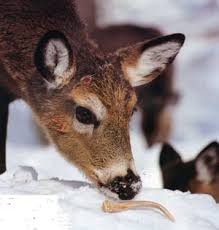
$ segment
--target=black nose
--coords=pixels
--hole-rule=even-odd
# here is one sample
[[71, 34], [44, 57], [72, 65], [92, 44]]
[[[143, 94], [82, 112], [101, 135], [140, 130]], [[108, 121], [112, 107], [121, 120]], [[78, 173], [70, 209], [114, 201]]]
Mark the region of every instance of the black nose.
[[106, 187], [116, 194], [118, 194], [119, 198], [123, 200], [129, 200], [133, 198], [139, 191], [142, 185], [141, 182], [140, 177], [135, 175], [130, 169], [127, 171], [127, 175], [123, 177], [120, 176], [115, 178], [113, 181], [106, 185]]

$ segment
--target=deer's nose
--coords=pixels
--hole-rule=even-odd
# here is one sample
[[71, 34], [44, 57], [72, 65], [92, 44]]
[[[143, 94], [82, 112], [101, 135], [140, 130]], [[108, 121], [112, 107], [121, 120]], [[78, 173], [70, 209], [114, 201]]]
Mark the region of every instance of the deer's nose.
[[113, 181], [106, 185], [106, 186], [111, 192], [116, 193], [121, 200], [129, 200], [135, 197], [135, 196], [139, 191], [141, 188], [142, 184], [140, 178], [140, 177], [135, 175], [132, 170], [128, 169], [127, 174], [123, 177], [119, 176], [114, 179]]

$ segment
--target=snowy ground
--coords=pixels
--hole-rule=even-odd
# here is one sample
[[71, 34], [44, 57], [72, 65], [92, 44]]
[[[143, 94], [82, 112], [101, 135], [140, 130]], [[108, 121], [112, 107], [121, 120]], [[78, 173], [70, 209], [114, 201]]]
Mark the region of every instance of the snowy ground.
[[[159, 202], [169, 209], [176, 218], [176, 223], [174, 224], [165, 219], [158, 211], [149, 209], [143, 210], [134, 210], [116, 214], [105, 214], [100, 209], [104, 196], [91, 186], [83, 175], [70, 165], [50, 146], [44, 147], [40, 145], [32, 126], [32, 119], [27, 107], [21, 103], [16, 103], [11, 106], [12, 114], [9, 125], [9, 140], [7, 144], [7, 160], [8, 172], [0, 177], [0, 229], [10, 230], [15, 228], [20, 230], [33, 229], [63, 229], [147, 229], [177, 229], [188, 230], [192, 229], [209, 230], [219, 229], [219, 207], [210, 196], [160, 190], [162, 183], [158, 166], [158, 160], [160, 145], [148, 150], [141, 134], [139, 126], [140, 115], [136, 113], [132, 122], [130, 131], [133, 151], [137, 167], [141, 175], [143, 183], [143, 189], [136, 199], [145, 199]], [[180, 0], [155, 0], [151, 1], [141, 0], [135, 0], [135, 4], [130, 0], [112, 0], [104, 2], [105, 12], [103, 6], [99, 12], [101, 19], [98, 24], [105, 25], [112, 23], [130, 22], [142, 25], [152, 24], [160, 27], [168, 33], [175, 32], [184, 32], [187, 36], [187, 41], [183, 50], [177, 60], [176, 86], [179, 90], [182, 96], [180, 103], [174, 112], [174, 130], [171, 141], [180, 152], [184, 153], [183, 158], [189, 159], [199, 152], [208, 142], [219, 138], [219, 121], [218, 117], [219, 97], [219, 77], [218, 73], [219, 55], [219, 4], [217, 0], [202, 0], [198, 1]], [[19, 169], [19, 165], [26, 166]], [[110, 8], [111, 15], [108, 14]]]
[[32, 169], [28, 169], [20, 169], [11, 178], [7, 178], [7, 185], [3, 183], [2, 193], [8, 195], [0, 196], [0, 210], [2, 210], [0, 218], [1, 229], [20, 229], [24, 230], [37, 229], [63, 229], [110, 229], [147, 229], [150, 225], [150, 229], [180, 229], [184, 230], [195, 229], [203, 230], [210, 229], [219, 229], [219, 207], [211, 197], [206, 195], [192, 195], [188, 193], [172, 192], [167, 190], [151, 189], [144, 188], [136, 199], [143, 200], [152, 200], [163, 204], [173, 214], [177, 222], [173, 223], [166, 219], [161, 213], [156, 210], [149, 209], [141, 210], [132, 210], [121, 213], [111, 214], [106, 214], [101, 211], [101, 205], [104, 199], [103, 195], [88, 185], [69, 181], [49, 180], [36, 180], [36, 174]]

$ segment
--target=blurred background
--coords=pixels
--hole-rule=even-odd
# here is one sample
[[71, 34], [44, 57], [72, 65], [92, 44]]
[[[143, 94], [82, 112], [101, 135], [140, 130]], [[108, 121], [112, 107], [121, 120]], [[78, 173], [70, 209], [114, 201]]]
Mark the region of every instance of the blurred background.
[[[88, 27], [88, 31], [92, 33], [97, 28], [103, 29], [109, 26], [116, 25], [129, 25], [138, 26], [142, 28], [152, 27], [162, 31], [163, 34], [178, 33], [184, 33], [186, 36], [186, 41], [184, 46], [174, 63], [173, 86], [172, 86], [179, 96], [177, 104], [171, 107], [171, 120], [172, 128], [168, 140], [182, 152], [185, 159], [189, 159], [196, 154], [210, 141], [219, 139], [219, 25], [219, 0], [197, 0], [195, 1], [185, 0], [90, 0], [78, 0], [79, 11], [82, 17], [86, 22]], [[9, 125], [7, 149], [8, 168], [13, 168], [18, 165], [29, 165], [34, 167], [41, 172], [41, 177], [58, 176], [64, 178], [70, 177], [77, 174], [76, 179], [82, 179], [81, 175], [78, 173], [61, 158], [51, 146], [47, 146], [45, 140], [39, 132], [34, 122], [29, 108], [22, 101], [18, 101], [11, 104], [10, 109]], [[132, 141], [132, 147], [135, 154], [138, 167], [142, 170], [149, 172], [148, 186], [160, 187], [160, 180], [149, 175], [159, 175], [157, 161], [160, 147], [156, 145], [149, 150], [142, 133], [141, 122], [142, 116], [141, 111], [137, 111], [133, 118], [130, 129]], [[112, 42], [116, 40], [116, 36], [112, 33]], [[62, 172], [58, 171], [59, 167], [62, 168]]]

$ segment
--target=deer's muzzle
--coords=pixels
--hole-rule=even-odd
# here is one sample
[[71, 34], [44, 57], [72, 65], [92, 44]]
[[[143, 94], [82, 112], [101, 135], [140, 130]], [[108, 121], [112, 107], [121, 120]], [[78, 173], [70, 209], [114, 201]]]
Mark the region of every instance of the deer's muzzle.
[[135, 196], [140, 190], [142, 186], [141, 180], [140, 177], [135, 175], [131, 169], [128, 169], [127, 174], [124, 176], [119, 176], [115, 178], [109, 183], [103, 186], [106, 189], [110, 190], [111, 193], [116, 194], [117, 194], [119, 199], [124, 200], [129, 200], [134, 198]]

